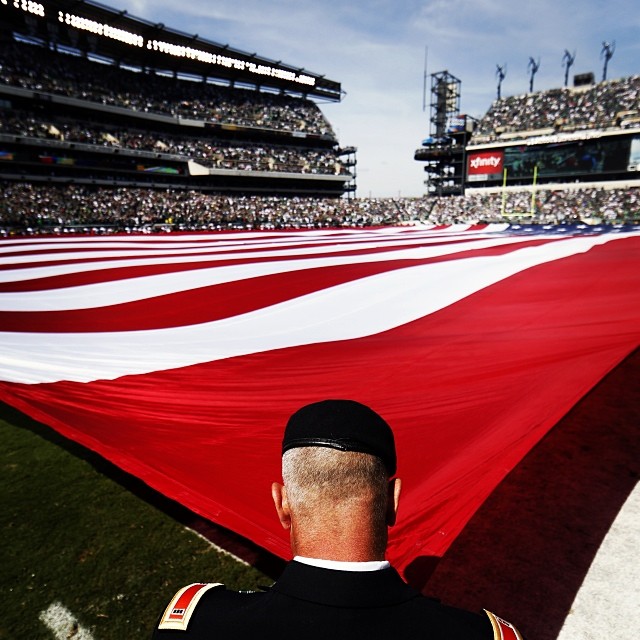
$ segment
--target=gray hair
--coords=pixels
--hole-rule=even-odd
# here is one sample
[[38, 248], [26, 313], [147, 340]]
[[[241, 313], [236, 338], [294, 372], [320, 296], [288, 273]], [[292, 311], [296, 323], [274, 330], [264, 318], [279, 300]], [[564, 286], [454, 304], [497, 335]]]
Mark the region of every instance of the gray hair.
[[302, 516], [346, 509], [359, 502], [367, 501], [372, 507], [374, 521], [384, 526], [386, 515], [388, 488], [388, 474], [383, 462], [374, 455], [349, 451], [341, 451], [325, 447], [302, 447], [291, 449], [284, 454], [282, 460], [282, 469], [283, 479], [291, 509]]

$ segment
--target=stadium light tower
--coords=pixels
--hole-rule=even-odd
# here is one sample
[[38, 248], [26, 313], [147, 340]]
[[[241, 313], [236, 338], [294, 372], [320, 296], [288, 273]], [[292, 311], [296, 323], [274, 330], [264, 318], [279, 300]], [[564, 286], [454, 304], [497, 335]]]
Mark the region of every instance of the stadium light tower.
[[529, 92], [532, 93], [534, 84], [534, 77], [538, 70], [540, 66], [540, 59], [536, 62], [532, 56], [529, 59], [528, 67], [530, 71], [530, 77]]
[[496, 65], [496, 75], [498, 79], [497, 90], [497, 99], [500, 100], [501, 98], [501, 85], [506, 75], [506, 63], [503, 65]]
[[432, 74], [432, 83], [431, 92], [432, 98], [431, 107], [432, 111], [431, 122], [435, 127], [435, 137], [442, 138], [446, 136], [448, 125], [451, 117], [460, 113], [460, 104], [461, 82], [447, 71]]
[[607, 74], [608, 63], [615, 51], [615, 40], [612, 44], [606, 41], [602, 43], [601, 58], [604, 58], [603, 76], [602, 79], [603, 83], [606, 80]]
[[471, 121], [467, 122], [467, 116], [460, 114], [461, 81], [447, 71], [431, 74], [431, 105], [430, 134], [422, 143], [422, 147], [415, 152], [414, 159], [425, 162], [424, 169], [427, 175], [425, 183], [429, 188], [430, 194], [439, 196], [446, 195], [459, 195], [463, 193], [464, 153], [467, 137], [467, 127], [471, 125]]
[[574, 64], [575, 58], [576, 53], [571, 54], [566, 48], [563, 57], [563, 66], [565, 67], [564, 86], [566, 87], [568, 86], [568, 82], [570, 67]]

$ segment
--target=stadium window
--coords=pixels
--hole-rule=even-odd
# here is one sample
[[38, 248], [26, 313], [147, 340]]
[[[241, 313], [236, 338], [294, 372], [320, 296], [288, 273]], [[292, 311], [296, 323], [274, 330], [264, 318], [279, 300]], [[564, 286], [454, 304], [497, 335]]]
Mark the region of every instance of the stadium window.
[[93, 53], [87, 52], [87, 58], [91, 61], [110, 66], [114, 65], [115, 63], [113, 59]]
[[130, 71], [136, 73], [141, 73], [142, 71], [142, 67], [138, 66], [134, 66], [124, 63], [120, 63], [119, 68], [125, 70]]

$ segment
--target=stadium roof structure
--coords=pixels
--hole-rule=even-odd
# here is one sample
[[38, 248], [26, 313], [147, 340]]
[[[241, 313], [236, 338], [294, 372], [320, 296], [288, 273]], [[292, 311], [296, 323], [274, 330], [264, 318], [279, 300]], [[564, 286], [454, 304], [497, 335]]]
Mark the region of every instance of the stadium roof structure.
[[117, 10], [96, 2], [81, 0], [22, 1], [0, 0], [0, 10], [3, 26], [23, 36], [58, 46], [70, 48], [111, 60], [118, 64], [145, 69], [155, 69], [178, 74], [226, 81], [231, 87], [239, 83], [243, 88], [252, 87], [339, 102], [343, 94], [340, 83], [301, 68], [246, 52], [193, 35], [187, 34], [131, 15], [125, 10]]

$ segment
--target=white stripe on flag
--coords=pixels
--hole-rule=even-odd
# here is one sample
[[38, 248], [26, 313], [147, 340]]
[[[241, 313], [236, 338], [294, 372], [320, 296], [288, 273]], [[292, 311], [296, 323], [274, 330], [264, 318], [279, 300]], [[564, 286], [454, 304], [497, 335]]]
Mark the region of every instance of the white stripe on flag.
[[[532, 238], [525, 236], [506, 237], [500, 236], [475, 236], [473, 240], [465, 236], [466, 243], [460, 245], [455, 238], [430, 237], [417, 239], [413, 236], [401, 240], [402, 247], [382, 253], [376, 258], [375, 250], [384, 249], [390, 243], [380, 241], [345, 245], [334, 242], [330, 245], [294, 246], [265, 245], [242, 243], [242, 251], [228, 253], [226, 247], [218, 245], [198, 252], [180, 250], [180, 256], [165, 254], [173, 252], [168, 248], [163, 251], [138, 250], [105, 252], [101, 251], [46, 253], [35, 256], [23, 255], [3, 258], [2, 265], [15, 267], [0, 272], [0, 282], [10, 282], [75, 273], [144, 265], [174, 264], [236, 260], [286, 258], [297, 256], [303, 258], [321, 254], [344, 254], [325, 258], [339, 264], [397, 259], [417, 259], [500, 245], [527, 242]], [[60, 264], [48, 266], [34, 266], [29, 263], [54, 261]], [[349, 251], [360, 251], [364, 250], [373, 252], [365, 255], [349, 255]], [[438, 244], [434, 247], [405, 248], [412, 244], [428, 245]], [[394, 239], [390, 247], [399, 247], [400, 240]], [[564, 236], [546, 236], [550, 241]], [[64, 264], [72, 259], [80, 262]]]
[[613, 240], [611, 236], [592, 236], [527, 248], [501, 256], [463, 259], [419, 266], [380, 274], [340, 285], [238, 316], [201, 324], [156, 330], [92, 333], [34, 333], [0, 332], [0, 380], [30, 384], [63, 380], [84, 382], [176, 368], [243, 355], [302, 345], [352, 339], [376, 334], [402, 325], [437, 311], [482, 289], [531, 267], [587, 251], [592, 247]]
[[[126, 281], [119, 280], [51, 290], [31, 291], [0, 294], [0, 311], [56, 311], [95, 308], [129, 302], [209, 286], [269, 275], [333, 266], [387, 262], [397, 260], [416, 260], [441, 257], [458, 253], [526, 242], [529, 238], [519, 237], [487, 240], [445, 246], [404, 249], [364, 255], [311, 258], [298, 260], [270, 261], [206, 268], [189, 271], [137, 277]], [[99, 262], [92, 265], [82, 264], [66, 267], [27, 268], [22, 274], [30, 279], [71, 273], [103, 270], [106, 266]], [[192, 261], [184, 258], [159, 260], [141, 259], [135, 262], [129, 261], [110, 264], [107, 268], [120, 268], [126, 266], [166, 264]], [[221, 258], [209, 257], [202, 261], [211, 262]], [[254, 254], [242, 254], [241, 258], [255, 257]]]

